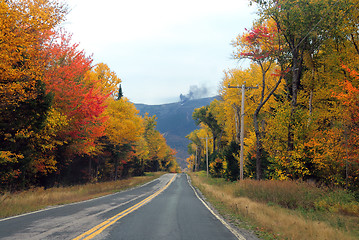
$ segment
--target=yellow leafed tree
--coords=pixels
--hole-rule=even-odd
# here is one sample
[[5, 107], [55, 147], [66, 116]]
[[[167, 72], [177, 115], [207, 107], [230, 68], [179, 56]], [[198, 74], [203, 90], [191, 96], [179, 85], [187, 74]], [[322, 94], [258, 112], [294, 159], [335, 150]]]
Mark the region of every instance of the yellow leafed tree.
[[0, 2], [0, 75], [0, 96], [2, 100], [1, 104], [4, 108], [7, 104], [13, 104], [38, 97], [35, 90], [37, 81], [41, 80], [43, 72], [46, 66], [45, 61], [46, 56], [43, 56], [41, 49], [47, 46], [53, 28], [63, 21], [67, 11], [65, 6], [51, 0], [36, 0], [32, 1], [22, 0], [9, 0]]
[[136, 142], [140, 140], [141, 136], [144, 132], [144, 123], [142, 118], [138, 115], [139, 111], [135, 108], [134, 104], [130, 103], [125, 97], [120, 100], [115, 100], [109, 97], [108, 102], [108, 106], [105, 111], [105, 115], [108, 117], [106, 130], [105, 131], [106, 135], [111, 143], [119, 146], [128, 143], [132, 143]]
[[96, 85], [96, 87], [100, 89], [105, 95], [112, 95], [114, 96], [117, 92], [120, 82], [121, 84], [121, 79], [117, 76], [115, 72], [110, 69], [107, 65], [103, 63], [99, 63], [91, 70], [86, 73], [83, 81], [86, 85], [91, 86]]

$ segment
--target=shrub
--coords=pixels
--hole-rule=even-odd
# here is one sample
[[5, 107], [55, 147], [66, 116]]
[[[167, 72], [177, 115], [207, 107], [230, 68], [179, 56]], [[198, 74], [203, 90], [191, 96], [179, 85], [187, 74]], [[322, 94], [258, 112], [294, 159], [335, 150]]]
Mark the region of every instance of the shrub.
[[240, 147], [236, 142], [232, 141], [226, 150], [225, 149], [224, 155], [227, 165], [226, 174], [226, 178], [231, 181], [234, 181], [239, 179], [240, 173], [239, 164], [237, 158], [238, 160], [238, 153], [240, 149]]
[[227, 167], [226, 162], [225, 162], [219, 158], [217, 158], [212, 162], [211, 162], [209, 166], [210, 170], [210, 174], [212, 177], [219, 178], [224, 177], [225, 172]]
[[246, 180], [235, 183], [235, 196], [244, 196], [265, 203], [277, 204], [283, 207], [291, 209], [317, 210], [334, 212], [344, 214], [346, 215], [359, 216], [359, 205], [355, 198], [354, 194], [349, 191], [342, 189], [319, 188], [312, 184], [296, 181], [291, 181], [289, 180], [285, 181], [273, 180], [259, 181], [246, 179]]

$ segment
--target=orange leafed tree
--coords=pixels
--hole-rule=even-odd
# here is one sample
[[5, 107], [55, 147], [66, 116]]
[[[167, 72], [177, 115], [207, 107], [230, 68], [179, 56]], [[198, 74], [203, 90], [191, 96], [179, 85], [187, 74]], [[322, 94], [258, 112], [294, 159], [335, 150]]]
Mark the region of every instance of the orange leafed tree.
[[350, 75], [347, 77], [353, 79], [350, 82], [347, 78], [342, 84], [343, 90], [344, 91], [336, 95], [336, 96], [345, 107], [343, 114], [344, 126], [344, 139], [345, 143], [343, 145], [345, 146], [346, 150], [344, 154], [346, 160], [346, 164], [350, 164], [350, 166], [346, 166], [346, 177], [355, 182], [359, 180], [359, 88], [357, 87], [359, 82], [359, 73], [356, 71], [351, 69], [345, 65], [341, 67]]

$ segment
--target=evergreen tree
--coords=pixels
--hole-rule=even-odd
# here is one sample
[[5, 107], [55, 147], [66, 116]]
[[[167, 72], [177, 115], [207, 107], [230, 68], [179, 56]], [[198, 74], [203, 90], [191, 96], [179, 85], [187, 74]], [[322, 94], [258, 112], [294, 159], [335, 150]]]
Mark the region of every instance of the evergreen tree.
[[120, 100], [123, 96], [122, 87], [120, 83], [120, 85], [118, 95], [117, 100]]
[[225, 159], [227, 163], [226, 176], [230, 181], [235, 181], [239, 179], [240, 172], [239, 167], [238, 161], [235, 156], [236, 155], [238, 155], [240, 148], [240, 146], [234, 141], [232, 141], [230, 145], [227, 148], [224, 153]]

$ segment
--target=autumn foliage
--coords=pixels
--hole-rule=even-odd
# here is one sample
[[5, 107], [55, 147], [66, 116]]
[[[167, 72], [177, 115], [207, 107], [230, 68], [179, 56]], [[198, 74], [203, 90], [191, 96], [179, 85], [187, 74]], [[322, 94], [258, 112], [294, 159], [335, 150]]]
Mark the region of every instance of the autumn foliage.
[[141, 117], [134, 105], [125, 98], [117, 94], [121, 80], [105, 63], [93, 64], [93, 59], [71, 41], [71, 35], [59, 27], [67, 12], [66, 6], [53, 0], [16, 1], [8, 0], [0, 3], [0, 134], [0, 190], [15, 190], [30, 187], [34, 185], [51, 186], [55, 184], [69, 184], [92, 181], [112, 180], [133, 175], [142, 175], [145, 171], [157, 171], [162, 170], [179, 171], [174, 156], [176, 152], [168, 147], [162, 135], [155, 128], [155, 123], [151, 129], [146, 129], [146, 120]]
[[231, 44], [238, 50], [234, 52], [234, 58], [248, 58], [254, 61], [259, 61], [268, 60], [268, 58], [273, 57], [273, 55], [278, 49], [278, 43], [276, 42], [277, 34], [277, 28], [274, 22], [270, 21], [265, 24], [257, 24], [251, 29], [246, 31], [243, 35], [239, 35]]
[[[359, 181], [359, 90], [358, 86], [359, 80], [359, 74], [357, 71], [350, 69], [347, 65], [342, 65], [342, 67], [349, 75], [342, 83], [342, 91], [334, 95], [340, 102], [344, 107], [342, 114], [343, 114], [343, 125], [344, 143], [345, 149], [344, 160], [342, 164], [347, 170], [347, 177], [352, 181]], [[349, 170], [348, 166], [354, 166]], [[349, 175], [348, 171], [351, 171]]]
[[[103, 136], [105, 128], [106, 118], [103, 114], [106, 107], [105, 102], [109, 95], [102, 92], [100, 88], [96, 85], [88, 86], [83, 81], [85, 74], [91, 70], [92, 59], [86, 56], [84, 52], [77, 50], [79, 45], [70, 43], [71, 38], [65, 33], [61, 33], [58, 42], [52, 44], [50, 49], [47, 51], [48, 65], [49, 66], [44, 75], [44, 80], [47, 92], [53, 94], [53, 107], [63, 114], [69, 121], [67, 128], [58, 134], [67, 137], [66, 141], [71, 147], [74, 153], [81, 154], [91, 154], [95, 149], [95, 140]], [[99, 81], [96, 78], [91, 81]]]

